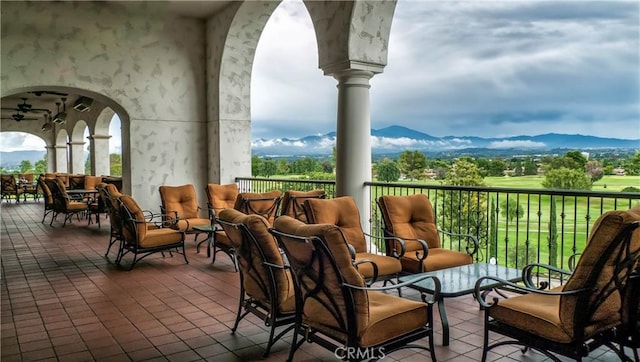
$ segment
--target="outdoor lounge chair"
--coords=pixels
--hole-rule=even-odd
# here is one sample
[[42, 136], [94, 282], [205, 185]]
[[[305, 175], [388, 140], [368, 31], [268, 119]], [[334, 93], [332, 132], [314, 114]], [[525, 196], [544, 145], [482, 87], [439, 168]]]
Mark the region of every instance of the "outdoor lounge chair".
[[[626, 211], [608, 211], [598, 218], [590, 234], [585, 247], [573, 271], [565, 271], [548, 265], [534, 264], [527, 265], [523, 270], [524, 287], [493, 277], [484, 277], [477, 280], [475, 295], [484, 311], [484, 343], [482, 361], [486, 360], [488, 351], [503, 345], [514, 344], [537, 350], [554, 361], [560, 361], [556, 354], [572, 358], [578, 361], [603, 344], [611, 347], [616, 337], [625, 327], [624, 315], [630, 312], [625, 296], [629, 285], [629, 277], [638, 266], [640, 257], [640, 207]], [[550, 290], [542, 290], [534, 283], [533, 276], [545, 272], [557, 275], [569, 275], [566, 283]], [[496, 283], [500, 286], [511, 288], [520, 293], [503, 300], [492, 294], [490, 300], [478, 289], [483, 283]], [[493, 332], [507, 337], [490, 344], [489, 332]], [[622, 360], [622, 352], [614, 348]]]
[[237, 184], [222, 184], [224, 185], [209, 183], [206, 189], [208, 200], [209, 217], [211, 221], [210, 225], [213, 230], [210, 235], [210, 243], [207, 247], [207, 256], [210, 256], [210, 245], [213, 250], [212, 257], [212, 262], [214, 264], [217, 252], [222, 252], [228, 255], [232, 261], [235, 269], [237, 272], [237, 263], [235, 255], [235, 248], [223, 229], [217, 224], [216, 219], [221, 211], [228, 208], [233, 208], [239, 193]]
[[[331, 351], [335, 357], [345, 360], [379, 359], [397, 350], [407, 348], [421, 348], [429, 351], [432, 361], [436, 360], [433, 339], [433, 302], [439, 298], [440, 282], [436, 277], [425, 275], [401, 285], [376, 288], [367, 287], [364, 279], [353, 264], [346, 236], [340, 227], [330, 224], [307, 224], [285, 215], [276, 219], [272, 232], [285, 252], [294, 278], [296, 293], [296, 328], [288, 360], [292, 361], [296, 350], [306, 341], [316, 343]], [[419, 279], [432, 279], [435, 291], [429, 300], [422, 294], [424, 302], [416, 301], [388, 294], [383, 291], [412, 284]], [[428, 341], [427, 346], [412, 343], [426, 337]]]
[[300, 191], [290, 190], [285, 192], [282, 201], [281, 210], [280, 214], [289, 216], [307, 223], [306, 215], [303, 206], [305, 200], [312, 198], [324, 199], [326, 195], [324, 190], [320, 189], [307, 191]]
[[189, 234], [194, 234], [194, 242], [197, 243], [197, 239], [200, 232], [193, 229], [196, 226], [206, 226], [210, 225], [210, 218], [200, 217], [199, 213], [200, 209], [197, 200], [196, 192], [194, 186], [190, 184], [180, 186], [160, 186], [159, 190], [162, 203], [161, 207], [161, 211], [166, 217], [171, 227]]
[[[381, 211], [384, 223], [384, 232], [386, 236], [393, 236], [400, 239], [392, 239], [386, 244], [387, 248], [386, 253], [400, 258], [402, 265], [402, 270], [407, 273], [418, 273], [444, 269], [473, 263], [473, 257], [478, 249], [478, 241], [475, 236], [467, 234], [448, 233], [437, 228], [432, 206], [426, 195], [422, 194], [404, 196], [381, 196], [378, 200], [378, 205]], [[466, 239], [463, 251], [453, 250], [442, 247], [440, 234]]]
[[[284, 260], [275, 238], [269, 231], [270, 226], [265, 218], [259, 215], [247, 215], [233, 209], [224, 209], [219, 214], [218, 221], [234, 244], [236, 252], [240, 275], [240, 294], [238, 310], [232, 333], [236, 331], [240, 322], [249, 312], [261, 318], [270, 330], [269, 339], [263, 356], [267, 358], [274, 343], [294, 327], [295, 313], [295, 290], [292, 278], [287, 265]], [[277, 335], [275, 335], [276, 327], [289, 325]]]

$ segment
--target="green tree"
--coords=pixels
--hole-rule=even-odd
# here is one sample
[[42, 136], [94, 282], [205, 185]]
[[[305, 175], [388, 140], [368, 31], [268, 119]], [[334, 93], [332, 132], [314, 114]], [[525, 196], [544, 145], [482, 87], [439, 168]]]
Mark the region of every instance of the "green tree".
[[110, 159], [110, 175], [113, 176], [122, 176], [122, 158], [120, 154], [113, 153], [109, 155]]
[[276, 162], [272, 159], [271, 158], [267, 158], [263, 160], [261, 174], [267, 178], [273, 175], [277, 172], [277, 166]]
[[490, 213], [490, 222], [488, 234], [488, 241], [487, 239], [489, 254], [489, 259], [492, 257], [497, 258], [498, 254], [498, 226], [497, 228], [498, 220], [498, 210], [495, 206], [495, 198], [492, 197], [489, 211]]
[[635, 176], [640, 175], [640, 151], [639, 151], [635, 153], [635, 155], [626, 161], [623, 166], [625, 171], [626, 176], [627, 175], [633, 175]]
[[287, 175], [289, 174], [291, 169], [289, 164], [286, 159], [281, 159], [277, 161], [277, 174], [282, 175]]
[[524, 175], [537, 175], [537, 166], [533, 159], [529, 157], [525, 159], [524, 164]]
[[581, 169], [582, 169], [587, 161], [587, 159], [580, 151], [576, 150], [572, 150], [565, 153], [564, 157], [573, 161], [575, 166], [572, 168]]
[[90, 175], [91, 173], [91, 166], [90, 157], [88, 157], [85, 161], [84, 168], [84, 172], [86, 175]]
[[576, 190], [590, 190], [592, 186], [591, 182], [584, 172], [585, 171], [561, 167], [563, 168], [549, 170], [546, 172], [544, 180], [542, 182], [542, 186], [549, 189]]
[[585, 170], [587, 175], [590, 179], [592, 183], [594, 183], [599, 180], [604, 176], [604, 170], [601, 163], [600, 162], [596, 160], [592, 160], [585, 163]]
[[46, 173], [47, 167], [47, 163], [46, 156], [41, 160], [36, 161], [35, 166], [35, 173], [39, 175], [39, 174], [43, 174]]
[[[475, 191], [466, 191], [462, 192], [455, 190], [451, 190], [444, 193], [440, 205], [442, 211], [438, 215], [438, 224], [446, 231], [456, 233], [465, 233], [475, 235], [478, 239], [481, 245], [482, 250], [487, 246], [488, 234], [487, 226], [485, 222], [485, 215], [483, 210], [487, 210], [487, 194]], [[456, 159], [449, 168], [444, 184], [458, 186], [484, 186], [485, 184], [478, 167], [468, 159]]]
[[446, 185], [463, 186], [485, 186], [484, 180], [481, 176], [479, 168], [473, 163], [466, 159], [456, 159], [449, 168], [445, 181]]
[[400, 174], [400, 170], [396, 162], [388, 158], [386, 158], [381, 161], [377, 163], [376, 168], [377, 180], [383, 182], [394, 182], [399, 180]]
[[518, 160], [515, 162], [514, 171], [514, 176], [522, 176], [524, 173], [522, 164], [520, 160]]
[[398, 161], [398, 165], [401, 172], [405, 174], [412, 181], [415, 179], [422, 179], [424, 175], [424, 171], [426, 167], [426, 158], [424, 154], [417, 150], [413, 151], [405, 150], [400, 155]]
[[497, 177], [504, 176], [504, 171], [506, 168], [506, 163], [503, 159], [499, 158], [495, 159], [493, 159], [489, 164], [487, 175]]
[[296, 160], [292, 163], [292, 167], [293, 173], [307, 175], [313, 172], [317, 172], [321, 171], [321, 167], [318, 162], [314, 159], [310, 157], [304, 157], [304, 158]]
[[19, 165], [19, 173], [29, 173], [33, 172], [33, 167], [32, 163], [28, 160], [22, 160]]
[[524, 215], [524, 209], [522, 204], [518, 203], [516, 199], [512, 198], [507, 199], [509, 200], [503, 200], [501, 203], [501, 215], [507, 218], [510, 223], [515, 219], [521, 219]]
[[262, 173], [262, 168], [263, 160], [257, 156], [252, 156], [252, 160], [251, 167], [252, 176], [257, 177], [261, 175]]

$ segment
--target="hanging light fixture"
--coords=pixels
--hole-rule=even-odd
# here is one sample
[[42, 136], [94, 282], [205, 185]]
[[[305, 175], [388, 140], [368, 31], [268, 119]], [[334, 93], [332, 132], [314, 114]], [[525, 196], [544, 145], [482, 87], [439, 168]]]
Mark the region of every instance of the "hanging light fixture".
[[63, 108], [62, 112], [60, 112], [60, 102], [56, 102], [57, 109], [57, 113], [53, 118], [52, 122], [56, 124], [65, 124], [67, 115], [66, 110], [66, 98], [61, 98], [62, 102]]
[[43, 133], [46, 132], [50, 131], [53, 127], [53, 125], [51, 122], [50, 118], [50, 114], [48, 113], [49, 114], [45, 114], [45, 123], [42, 125], [41, 130]]

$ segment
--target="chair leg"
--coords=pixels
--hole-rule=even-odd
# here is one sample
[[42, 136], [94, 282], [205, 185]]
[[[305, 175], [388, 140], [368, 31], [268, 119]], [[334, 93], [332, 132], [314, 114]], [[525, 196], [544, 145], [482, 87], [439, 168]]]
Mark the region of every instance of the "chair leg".
[[183, 240], [182, 247], [182, 254], [186, 264], [190, 264], [189, 263], [186, 256], [185, 244]]

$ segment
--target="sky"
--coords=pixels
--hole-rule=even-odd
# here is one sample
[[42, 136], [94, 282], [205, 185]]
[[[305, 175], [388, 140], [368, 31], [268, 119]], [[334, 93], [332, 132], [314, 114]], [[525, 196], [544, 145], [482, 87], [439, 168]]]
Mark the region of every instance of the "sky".
[[[388, 63], [383, 72], [372, 77], [370, 94], [372, 127], [377, 129], [392, 125], [402, 125], [437, 137], [450, 136], [497, 137], [551, 133], [581, 134], [628, 139], [640, 138], [640, 4], [636, 1], [435, 1], [416, 1], [398, 0], [390, 34]], [[271, 17], [259, 43], [254, 64], [252, 90], [252, 126], [254, 138], [298, 137], [335, 131], [337, 83], [332, 77], [324, 76], [318, 66], [315, 38], [310, 19], [300, 0], [283, 2]]]
[[[372, 128], [378, 129], [391, 125], [402, 125], [437, 137], [454, 136], [501, 137], [550, 133], [579, 134], [628, 139], [640, 139], [640, 3], [636, 1], [492, 1], [398, 0], [390, 33], [388, 63], [383, 72], [372, 77], [370, 95]], [[335, 131], [337, 107], [337, 81], [318, 68], [317, 45], [310, 18], [301, 0], [285, 0], [274, 12], [261, 36], [255, 56], [252, 80], [252, 138], [301, 137]], [[0, 143], [3, 151], [44, 148], [44, 142], [34, 136], [2, 132]], [[110, 147], [112, 152], [120, 150], [119, 122], [112, 122]]]

